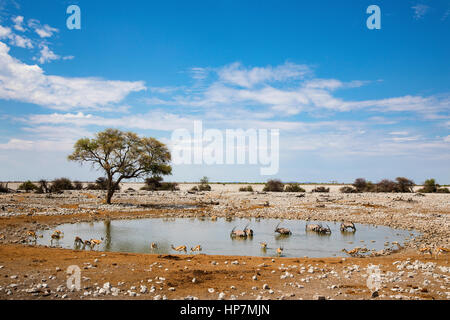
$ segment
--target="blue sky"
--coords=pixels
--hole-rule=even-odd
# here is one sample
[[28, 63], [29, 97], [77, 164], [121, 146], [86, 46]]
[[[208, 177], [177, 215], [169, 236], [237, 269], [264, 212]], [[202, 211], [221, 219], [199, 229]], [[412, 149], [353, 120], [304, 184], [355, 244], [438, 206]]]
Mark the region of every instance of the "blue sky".
[[[450, 5], [450, 1], [194, 1], [36, 1], [0, 0], [0, 180], [49, 179], [62, 176], [90, 180], [100, 175], [88, 166], [81, 167], [66, 160], [75, 141], [108, 127], [114, 127], [156, 137], [169, 144], [172, 131], [179, 128], [192, 129], [193, 120], [202, 120], [204, 127], [222, 130], [237, 128], [250, 129], [271, 128], [280, 130], [280, 171], [274, 177], [289, 181], [350, 182], [359, 176], [374, 180], [407, 176], [419, 183], [432, 176], [442, 183], [450, 183]], [[269, 177], [260, 175], [258, 165], [178, 165], [168, 180], [197, 181], [205, 174], [213, 181], [266, 181]], [[81, 30], [68, 30], [66, 8], [74, 3], [81, 8]], [[368, 30], [366, 8], [373, 3], [381, 8], [381, 30]]]

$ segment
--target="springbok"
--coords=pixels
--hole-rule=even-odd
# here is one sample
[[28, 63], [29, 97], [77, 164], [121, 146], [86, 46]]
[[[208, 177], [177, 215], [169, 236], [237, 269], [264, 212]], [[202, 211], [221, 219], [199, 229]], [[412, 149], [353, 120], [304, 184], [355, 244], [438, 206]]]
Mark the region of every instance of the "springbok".
[[95, 247], [95, 245], [100, 245], [102, 242], [102, 240], [92, 239], [90, 239], [90, 241], [92, 245], [92, 247]]
[[347, 231], [348, 228], [352, 229], [352, 232], [356, 232], [356, 228], [354, 224], [355, 223], [350, 222], [346, 222], [342, 221], [340, 226], [340, 230], [343, 232]]
[[192, 248], [191, 246], [191, 252], [198, 251], [196, 252], [202, 251], [202, 249], [201, 245], [198, 245]]
[[435, 252], [436, 256], [442, 253], [444, 253], [445, 254], [450, 252], [450, 249], [443, 247], [437, 247], [435, 250]]
[[185, 251], [183, 252], [187, 253], [186, 246], [184, 245], [176, 247], [175, 248], [172, 244], [171, 247], [171, 248], [176, 251]]
[[279, 222], [274, 231], [275, 232], [276, 232], [280, 234], [281, 235], [288, 235], [292, 234], [290, 230], [287, 228], [279, 228], [279, 224], [280, 224]]
[[54, 234], [58, 234], [60, 237], [63, 236], [63, 232], [59, 230], [54, 230]]
[[419, 252], [423, 254], [428, 253], [429, 253], [431, 257], [432, 255], [432, 248], [430, 247], [423, 247], [419, 249]]
[[276, 249], [277, 254], [280, 255], [281, 255], [284, 249], [281, 247], [280, 247]]
[[361, 249], [362, 248], [357, 247], [353, 249], [348, 251], [344, 248], [343, 250], [342, 248], [342, 251], [352, 256], [357, 255], [358, 255], [358, 254]]
[[152, 250], [153, 249], [156, 249], [157, 248], [157, 244], [154, 242], [152, 242], [150, 246]]
[[27, 233], [27, 237], [35, 239], [33, 240], [35, 241], [37, 240], [37, 236], [35, 232], [33, 231], [28, 231]]
[[261, 247], [264, 251], [267, 247], [267, 243], [265, 242], [260, 242]]

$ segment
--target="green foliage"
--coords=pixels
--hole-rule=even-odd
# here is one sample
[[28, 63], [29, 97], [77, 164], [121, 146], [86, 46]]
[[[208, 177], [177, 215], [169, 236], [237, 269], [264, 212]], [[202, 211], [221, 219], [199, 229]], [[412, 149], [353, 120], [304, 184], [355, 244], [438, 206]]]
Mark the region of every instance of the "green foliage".
[[263, 191], [270, 192], [283, 192], [284, 188], [284, 185], [280, 180], [276, 179], [272, 179], [267, 181], [263, 189]]
[[287, 192], [306, 192], [306, 190], [301, 187], [300, 186], [298, 183], [291, 183], [287, 185], [286, 184], [284, 191]]
[[73, 153], [68, 156], [68, 160], [83, 163], [89, 162], [98, 167], [104, 170], [107, 181], [107, 189], [106, 202], [110, 205], [112, 196], [122, 180], [126, 179], [139, 178], [151, 175], [153, 176], [168, 175], [172, 173], [172, 169], [169, 164], [171, 160], [171, 155], [166, 145], [155, 139], [150, 137], [140, 137], [136, 134], [131, 132], [125, 132], [115, 129], [107, 129], [97, 133], [94, 139], [85, 138], [78, 140], [75, 144]]
[[38, 186], [37, 186], [30, 181], [27, 181], [23, 183], [18, 187], [18, 190], [23, 190], [27, 192], [34, 191], [38, 190]]
[[9, 187], [8, 189], [7, 184], [5, 185], [2, 183], [0, 183], [0, 193], [9, 193]]
[[154, 177], [146, 178], [145, 181], [145, 186], [141, 188], [141, 190], [154, 191], [172, 191], [179, 190], [178, 184], [176, 183], [167, 182], [163, 182], [163, 178], [159, 176], [152, 176]]
[[450, 191], [448, 188], [441, 188], [439, 184], [436, 183], [435, 179], [429, 179], [425, 181], [424, 184], [423, 188], [419, 189], [418, 192], [425, 193], [449, 193]]
[[251, 185], [246, 186], [248, 187], [243, 187], [239, 188], [239, 191], [244, 192], [252, 192], [254, 191]]
[[[108, 182], [107, 178], [103, 177], [98, 177], [95, 182], [96, 183], [91, 183], [85, 188], [88, 190], [108, 190]], [[120, 190], [120, 186], [118, 185], [115, 186], [115, 191], [119, 191]]]
[[59, 193], [64, 191], [65, 190], [74, 190], [74, 187], [70, 179], [66, 178], [61, 178], [53, 180], [49, 190], [53, 193]]
[[75, 190], [82, 190], [83, 188], [83, 183], [79, 181], [74, 181], [73, 184]]

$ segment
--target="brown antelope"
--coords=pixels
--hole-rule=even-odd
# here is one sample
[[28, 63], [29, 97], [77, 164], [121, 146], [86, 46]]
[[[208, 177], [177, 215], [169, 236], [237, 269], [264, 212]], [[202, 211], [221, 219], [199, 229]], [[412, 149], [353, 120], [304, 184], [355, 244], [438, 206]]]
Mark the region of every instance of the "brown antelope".
[[445, 254], [450, 252], [450, 249], [443, 247], [439, 247], [435, 249], [435, 252], [436, 256], [442, 253], [444, 253]]
[[191, 246], [191, 252], [198, 251], [196, 252], [202, 251], [202, 249], [201, 245], [198, 245], [193, 248]]
[[276, 227], [274, 231], [275, 232], [276, 232], [282, 235], [288, 235], [292, 234], [290, 230], [287, 228], [279, 228], [279, 227], [280, 222]]
[[352, 229], [352, 232], [356, 232], [356, 228], [354, 224], [355, 223], [350, 222], [346, 222], [342, 221], [340, 226], [340, 230], [343, 232], [347, 231], [347, 229]]
[[265, 242], [260, 242], [261, 247], [264, 251], [267, 247], [267, 243]]
[[37, 237], [36, 233], [33, 231], [28, 231], [27, 234], [28, 237], [31, 238], [33, 238], [36, 242]]
[[54, 233], [54, 234], [58, 234], [60, 236], [64, 235], [63, 234], [63, 232], [59, 230], [55, 230]]
[[342, 248], [342, 251], [352, 256], [355, 255], [357, 255], [361, 249], [362, 248], [357, 247], [353, 249], [348, 251], [344, 248], [343, 250]]
[[280, 247], [276, 249], [277, 254], [280, 255], [282, 254], [283, 250], [283, 249], [284, 248]]
[[217, 221], [217, 216], [212, 216], [211, 219], [211, 221]]
[[152, 242], [150, 246], [152, 250], [153, 249], [156, 249], [157, 248], [157, 244], [154, 242]]
[[171, 248], [176, 251], [185, 251], [183, 252], [187, 253], [186, 246], [184, 245], [176, 247], [175, 248], [172, 244], [171, 247]]
[[92, 251], [93, 245], [91, 242], [92, 241], [86, 240], [83, 242], [83, 248], [84, 250], [87, 245]]
[[306, 231], [311, 231], [323, 234], [331, 234], [331, 230], [329, 226], [327, 224], [327, 227], [323, 227], [322, 225], [318, 224], [307, 224], [306, 227]]
[[102, 240], [92, 239], [90, 239], [90, 241], [93, 247], [96, 245], [100, 245], [102, 242]]
[[431, 257], [432, 255], [432, 248], [430, 247], [423, 247], [419, 249], [419, 252], [423, 254], [428, 253], [429, 253]]

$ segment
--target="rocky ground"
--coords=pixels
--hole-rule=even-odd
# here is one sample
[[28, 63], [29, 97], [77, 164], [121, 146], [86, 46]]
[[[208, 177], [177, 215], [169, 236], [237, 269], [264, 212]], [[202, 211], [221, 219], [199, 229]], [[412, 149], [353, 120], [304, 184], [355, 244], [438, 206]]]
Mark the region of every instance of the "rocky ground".
[[[238, 192], [236, 186], [212, 185], [212, 192], [189, 193], [186, 187], [176, 192], [123, 191], [116, 194], [112, 205], [105, 205], [102, 191], [69, 191], [62, 194], [47, 194], [17, 193], [0, 195], [0, 298], [6, 299], [267, 299], [450, 299], [449, 276], [450, 265], [448, 253], [436, 254], [421, 253], [419, 249], [426, 247], [433, 249], [440, 247], [449, 248], [450, 232], [450, 196], [446, 194], [342, 194], [333, 189], [330, 193], [282, 193]], [[249, 217], [339, 221], [343, 220], [419, 231], [422, 235], [406, 243], [402, 247], [390, 246], [379, 252], [371, 252], [363, 257], [333, 258], [278, 258], [230, 256], [133, 254], [62, 249], [33, 245], [27, 237], [26, 232], [52, 228], [61, 223], [113, 219], [156, 217], [225, 217], [229, 219]], [[67, 288], [67, 267], [77, 264], [81, 271], [81, 291]], [[377, 286], [369, 285], [375, 281]]]

